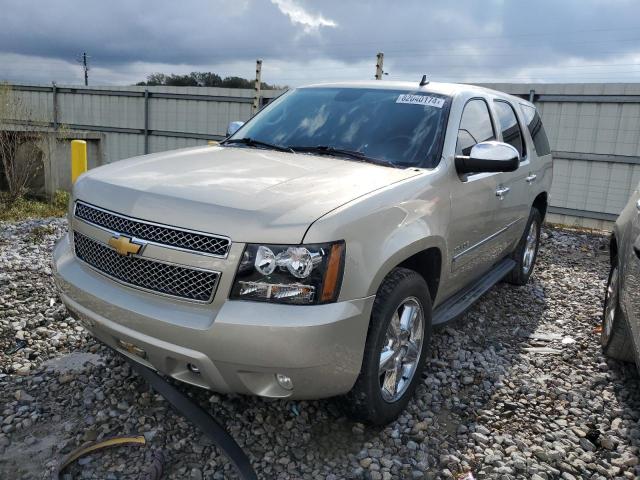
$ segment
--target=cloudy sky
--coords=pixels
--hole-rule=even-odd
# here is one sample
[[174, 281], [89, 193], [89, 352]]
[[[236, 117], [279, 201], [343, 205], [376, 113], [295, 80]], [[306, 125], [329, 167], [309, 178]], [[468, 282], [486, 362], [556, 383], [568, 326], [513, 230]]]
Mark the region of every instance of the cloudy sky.
[[0, 0], [0, 80], [33, 83], [82, 83], [82, 70], [76, 60], [84, 50], [90, 55], [90, 85], [128, 85], [144, 79], [152, 72], [179, 73], [206, 71], [252, 78], [257, 57], [263, 59], [263, 81], [294, 86], [312, 82], [374, 78], [376, 52], [384, 51], [386, 80], [418, 79], [425, 72], [432, 80], [474, 82], [490, 81], [601, 82], [640, 82], [640, 0], [407, 0], [403, 1], [301, 0], [192, 0], [164, 1], [118, 0], [78, 1]]

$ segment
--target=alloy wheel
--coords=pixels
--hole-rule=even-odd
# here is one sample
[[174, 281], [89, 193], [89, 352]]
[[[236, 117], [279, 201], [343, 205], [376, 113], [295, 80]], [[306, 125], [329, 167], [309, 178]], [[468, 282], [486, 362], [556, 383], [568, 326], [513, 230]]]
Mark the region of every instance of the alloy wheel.
[[525, 275], [529, 273], [533, 266], [536, 253], [538, 238], [538, 227], [537, 222], [533, 221], [530, 226], [527, 236], [524, 250], [523, 257], [522, 268]]
[[423, 346], [424, 334], [424, 313], [420, 303], [415, 297], [408, 297], [397, 307], [389, 324], [379, 358], [379, 370], [380, 386], [383, 399], [388, 402], [394, 402], [401, 398], [409, 386], [417, 369]]
[[609, 343], [617, 311], [619, 291], [618, 284], [619, 286], [618, 271], [617, 267], [613, 267], [611, 272], [606, 294], [602, 329], [601, 342], [604, 347]]

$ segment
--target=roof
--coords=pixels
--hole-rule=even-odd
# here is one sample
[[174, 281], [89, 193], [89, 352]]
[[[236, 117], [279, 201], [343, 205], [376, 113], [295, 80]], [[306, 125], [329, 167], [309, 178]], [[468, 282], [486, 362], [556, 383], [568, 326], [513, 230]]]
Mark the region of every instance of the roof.
[[[321, 87], [344, 88], [367, 88], [380, 89], [403, 90], [414, 92], [422, 92], [437, 93], [451, 96], [463, 93], [473, 94], [488, 93], [499, 94], [507, 97], [516, 98], [509, 94], [484, 87], [474, 85], [457, 83], [430, 82], [423, 86], [418, 85], [420, 82], [418, 78], [415, 82], [411, 82], [376, 80], [327, 83], [314, 84], [302, 86], [298, 88], [316, 88]], [[520, 98], [517, 98], [518, 101], [528, 103]]]
[[300, 87], [301, 88], [331, 87], [348, 88], [363, 88], [386, 89], [417, 91], [423, 90], [435, 93], [440, 93], [450, 95], [463, 90], [481, 90], [485, 91], [486, 89], [470, 85], [451, 83], [430, 82], [423, 86], [419, 86], [420, 78], [414, 82], [410, 82], [377, 80], [344, 82], [326, 83], [307, 85]]

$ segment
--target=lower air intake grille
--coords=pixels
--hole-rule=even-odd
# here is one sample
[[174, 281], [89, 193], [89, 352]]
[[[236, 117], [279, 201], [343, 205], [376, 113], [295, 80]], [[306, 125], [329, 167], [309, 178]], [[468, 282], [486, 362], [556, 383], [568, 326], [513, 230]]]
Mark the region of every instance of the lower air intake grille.
[[122, 256], [114, 250], [79, 233], [74, 231], [74, 244], [77, 257], [99, 271], [124, 283], [158, 293], [203, 302], [207, 302], [211, 300], [215, 291], [219, 276], [217, 272], [206, 271], [180, 266], [163, 263], [135, 256]]

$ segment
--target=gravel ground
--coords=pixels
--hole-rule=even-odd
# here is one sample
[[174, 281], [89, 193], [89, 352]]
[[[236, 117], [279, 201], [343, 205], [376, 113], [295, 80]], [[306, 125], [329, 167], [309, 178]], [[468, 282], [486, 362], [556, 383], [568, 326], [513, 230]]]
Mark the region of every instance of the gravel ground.
[[[606, 237], [546, 229], [537, 269], [529, 285], [519, 288], [500, 283], [457, 323], [435, 334], [433, 357], [415, 399], [398, 421], [382, 429], [365, 428], [342, 417], [333, 401], [307, 402], [267, 401], [248, 397], [219, 395], [186, 386], [180, 386], [216, 414], [250, 456], [261, 478], [383, 479], [398, 478], [454, 478], [468, 470], [477, 478], [575, 479], [639, 478], [640, 382], [634, 368], [604, 359], [594, 329], [599, 324], [607, 265]], [[71, 467], [73, 478], [140, 478], [154, 453], [164, 455], [165, 479], [232, 478], [230, 466], [201, 434], [131, 372], [128, 365], [92, 340], [67, 314], [55, 292], [50, 275], [49, 257], [54, 241], [67, 229], [63, 219], [0, 224], [0, 478], [46, 478], [63, 455], [86, 441], [122, 434], [143, 433], [148, 441], [146, 447], [123, 447], [93, 454]]]

